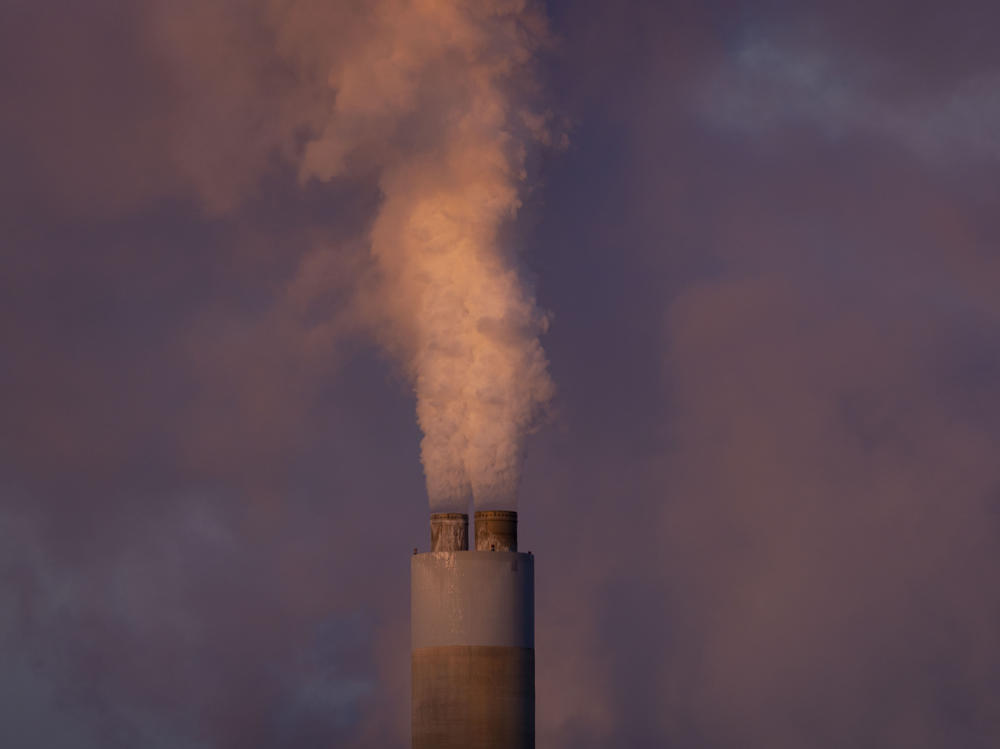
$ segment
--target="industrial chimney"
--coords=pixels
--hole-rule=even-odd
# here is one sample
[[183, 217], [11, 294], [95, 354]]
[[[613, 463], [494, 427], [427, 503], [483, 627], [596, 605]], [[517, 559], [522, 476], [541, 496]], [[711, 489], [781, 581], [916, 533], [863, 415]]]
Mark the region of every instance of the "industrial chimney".
[[468, 551], [468, 515], [457, 513], [431, 514], [431, 551], [411, 557], [412, 717], [412, 749], [534, 749], [534, 688], [533, 555], [517, 552], [517, 512], [505, 511], [475, 512], [475, 551]]

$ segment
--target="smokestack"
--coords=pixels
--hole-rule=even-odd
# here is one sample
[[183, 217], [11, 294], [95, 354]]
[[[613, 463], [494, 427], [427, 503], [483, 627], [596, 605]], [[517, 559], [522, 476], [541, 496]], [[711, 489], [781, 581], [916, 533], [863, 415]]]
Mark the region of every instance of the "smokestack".
[[468, 515], [463, 513], [432, 513], [430, 522], [431, 542], [431, 551], [467, 551], [469, 547], [468, 542]]
[[476, 511], [475, 516], [475, 533], [476, 551], [517, 551], [517, 513], [512, 511]]
[[475, 512], [476, 551], [468, 551], [468, 516], [458, 513], [431, 514], [432, 551], [411, 557], [412, 716], [412, 749], [534, 749], [534, 696], [533, 555], [516, 552], [517, 513], [508, 511]]

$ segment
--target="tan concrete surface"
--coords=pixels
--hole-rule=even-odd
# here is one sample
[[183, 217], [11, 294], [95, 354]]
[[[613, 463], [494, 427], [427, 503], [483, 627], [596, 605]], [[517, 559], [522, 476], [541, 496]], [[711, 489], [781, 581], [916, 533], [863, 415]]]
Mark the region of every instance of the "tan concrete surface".
[[533, 574], [534, 560], [531, 555], [508, 552], [457, 551], [424, 553], [411, 556], [411, 650], [429, 647], [464, 646], [482, 646], [530, 648], [534, 646], [534, 601]]
[[412, 652], [412, 749], [534, 749], [534, 649], [528, 648], [473, 646], [422, 647]]

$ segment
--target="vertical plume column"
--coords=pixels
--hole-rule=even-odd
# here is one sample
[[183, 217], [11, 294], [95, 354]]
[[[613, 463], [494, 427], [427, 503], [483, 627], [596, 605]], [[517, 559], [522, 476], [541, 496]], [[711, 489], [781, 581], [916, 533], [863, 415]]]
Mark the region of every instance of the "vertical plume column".
[[534, 632], [533, 555], [516, 552], [516, 513], [507, 511], [476, 512], [476, 550], [468, 552], [468, 516], [458, 513], [437, 513], [431, 516], [432, 551], [411, 557], [412, 710], [412, 749], [534, 749]]
[[[366, 180], [375, 177], [382, 197], [368, 237], [373, 266], [357, 302], [359, 319], [402, 366], [413, 387], [429, 499], [433, 510], [460, 510], [471, 496], [479, 506], [500, 505], [517, 492], [525, 438], [543, 417], [554, 390], [541, 340], [550, 320], [539, 305], [504, 234], [520, 207], [530, 146], [552, 141], [548, 113], [534, 111], [533, 58], [547, 36], [543, 5], [535, 0], [369, 0], [359, 3], [285, 2], [272, 5], [295, 7], [278, 35], [297, 64], [307, 65], [308, 79], [328, 82], [329, 110], [301, 130], [311, 131], [300, 168], [300, 178], [326, 180], [358, 173]], [[313, 5], [333, 18], [328, 33], [309, 22]], [[344, 24], [357, 23], [353, 34], [339, 28]]]

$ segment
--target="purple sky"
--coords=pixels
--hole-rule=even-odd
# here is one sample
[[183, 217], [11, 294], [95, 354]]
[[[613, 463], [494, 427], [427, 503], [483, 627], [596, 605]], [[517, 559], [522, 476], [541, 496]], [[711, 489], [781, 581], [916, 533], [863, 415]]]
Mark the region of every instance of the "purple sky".
[[[550, 422], [530, 439], [519, 509], [522, 548], [536, 554], [538, 731], [539, 747], [797, 747], [995, 747], [1000, 740], [1000, 46], [995, 2], [585, 2], [549, 2], [554, 43], [539, 62], [545, 102], [569, 130], [569, 148], [530, 155], [531, 189], [510, 235], [553, 322], [543, 341], [558, 390]], [[270, 56], [272, 40], [244, 2], [7, 1], [0, 6], [0, 581], [0, 746], [55, 749], [403, 748], [409, 744], [409, 553], [427, 545], [427, 510], [412, 392], [397, 367], [362, 333], [349, 304], [380, 194], [372, 176], [301, 184], [280, 136], [316, 101]]]

